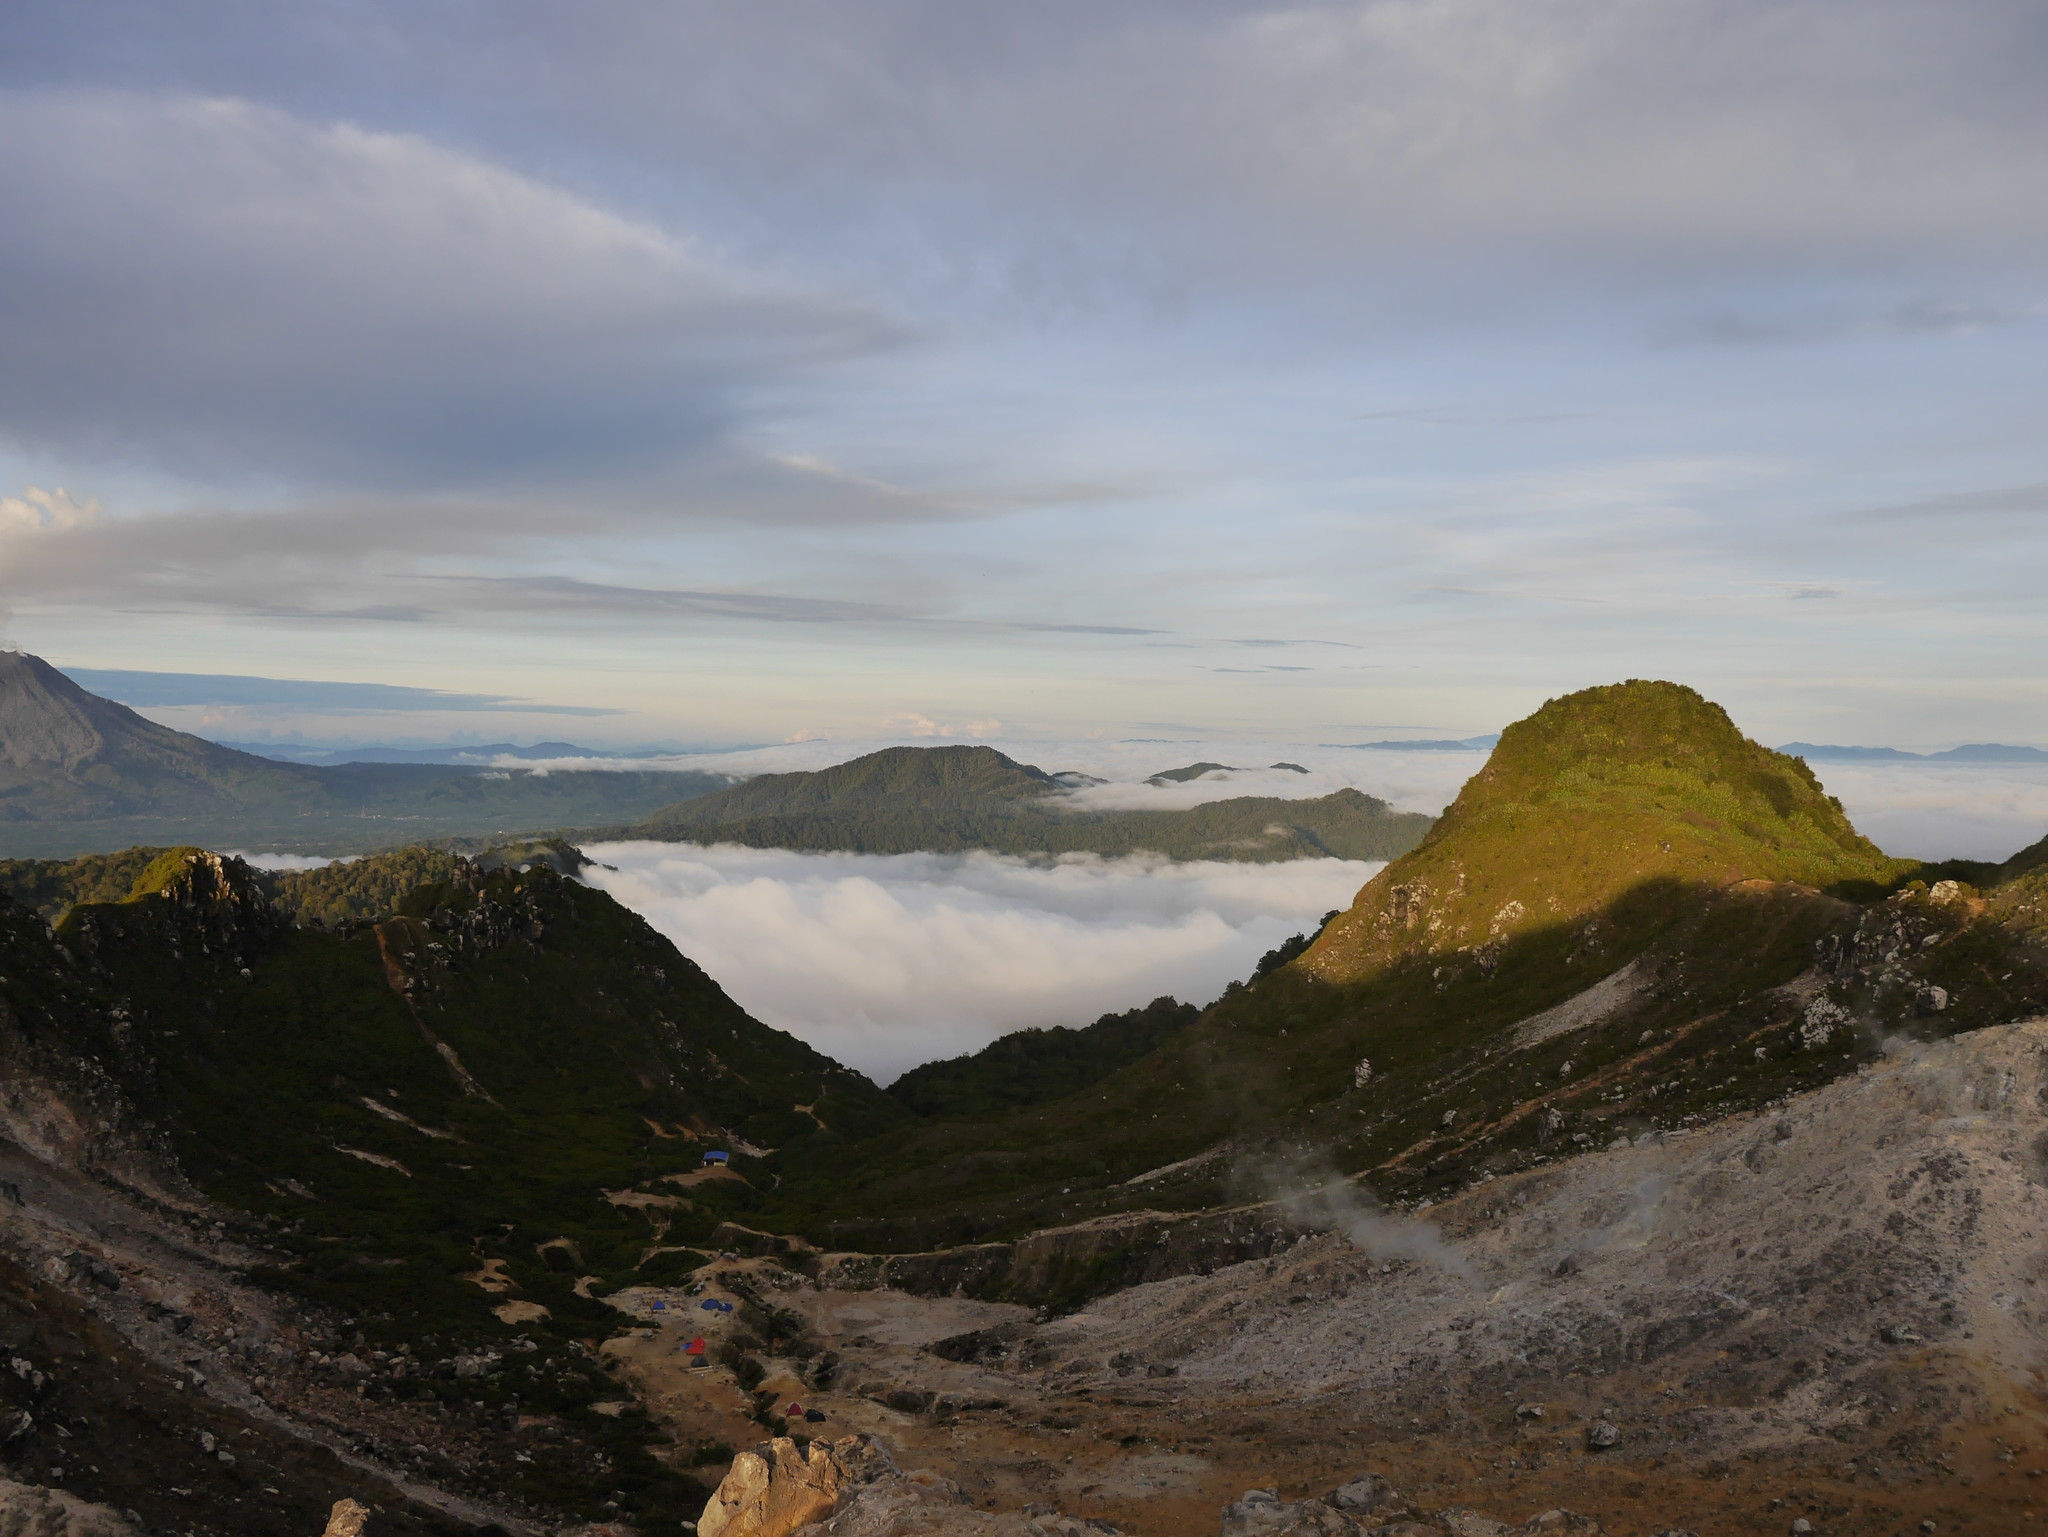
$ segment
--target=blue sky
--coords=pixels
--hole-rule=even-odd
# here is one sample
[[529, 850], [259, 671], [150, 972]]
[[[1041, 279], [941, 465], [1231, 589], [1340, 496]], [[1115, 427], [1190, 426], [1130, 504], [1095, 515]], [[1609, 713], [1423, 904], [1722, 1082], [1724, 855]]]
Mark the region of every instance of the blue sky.
[[490, 710], [336, 710], [334, 691], [224, 696], [177, 719], [222, 736], [561, 737], [568, 708], [579, 741], [721, 743], [901, 735], [917, 719], [962, 736], [1214, 735], [1319, 741], [1489, 731], [1569, 688], [1636, 675], [1692, 682], [1765, 741], [2046, 742], [2040, 574], [2048, 528], [2048, 12], [2021, 2], [1394, 0], [1322, 4], [638, 3], [29, 3], [0, 15], [0, 599], [8, 637], [65, 665], [371, 684], [504, 701]]

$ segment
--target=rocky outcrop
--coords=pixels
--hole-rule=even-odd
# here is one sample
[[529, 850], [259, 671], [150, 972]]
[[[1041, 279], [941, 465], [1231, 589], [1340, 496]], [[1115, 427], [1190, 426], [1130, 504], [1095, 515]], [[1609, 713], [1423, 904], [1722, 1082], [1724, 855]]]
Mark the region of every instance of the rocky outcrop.
[[1111, 1216], [1036, 1232], [1011, 1242], [988, 1243], [920, 1253], [824, 1255], [815, 1267], [815, 1278], [821, 1286], [860, 1289], [887, 1287], [927, 1295], [961, 1294], [985, 1300], [1068, 1306], [1104, 1293], [1182, 1275], [1201, 1274], [1284, 1250], [1307, 1232], [1270, 1203], [1188, 1215], [1149, 1211]]
[[136, 1527], [109, 1507], [86, 1502], [64, 1491], [0, 1479], [0, 1537], [139, 1537]]
[[698, 1537], [1117, 1537], [1116, 1528], [1040, 1506], [1004, 1513], [979, 1510], [956, 1482], [926, 1471], [900, 1471], [887, 1447], [869, 1435], [857, 1435], [830, 1442], [816, 1441], [802, 1447], [790, 1438], [778, 1438], [739, 1455], [697, 1523]]
[[1295, 1502], [1282, 1502], [1275, 1490], [1253, 1489], [1222, 1509], [1221, 1537], [1360, 1537], [1368, 1529], [1351, 1515], [1334, 1508], [1328, 1500], [1310, 1498]]
[[[930, 1471], [900, 1471], [886, 1446], [867, 1435], [803, 1446], [782, 1437], [741, 1454], [696, 1525], [700, 1537], [1118, 1537], [1118, 1529], [1102, 1521], [1069, 1515], [1042, 1503], [1017, 1511], [979, 1510], [958, 1483]], [[1220, 1511], [1220, 1537], [1602, 1537], [1598, 1522], [1568, 1510], [1547, 1510], [1515, 1526], [1463, 1507], [1422, 1515], [1379, 1473], [1366, 1472], [1321, 1497], [1284, 1501], [1274, 1489], [1251, 1489]]]
[[1036, 1506], [1021, 1513], [978, 1511], [958, 1485], [932, 1473], [914, 1472], [880, 1482], [861, 1491], [831, 1521], [802, 1529], [795, 1537], [1116, 1537], [1115, 1527]]
[[831, 1517], [863, 1487], [900, 1474], [886, 1446], [869, 1436], [857, 1435], [830, 1442], [819, 1440], [800, 1448], [792, 1438], [779, 1437], [738, 1455], [698, 1521], [698, 1537], [783, 1537]]

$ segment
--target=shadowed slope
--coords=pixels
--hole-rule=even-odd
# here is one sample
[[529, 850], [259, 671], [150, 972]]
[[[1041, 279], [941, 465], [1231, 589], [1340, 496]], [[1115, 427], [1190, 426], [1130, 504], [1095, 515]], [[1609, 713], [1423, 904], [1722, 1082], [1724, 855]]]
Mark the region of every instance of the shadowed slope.
[[[874, 1135], [909, 1115], [864, 1078], [749, 1016], [641, 918], [527, 850], [501, 861], [390, 858], [372, 880], [309, 893], [342, 920], [296, 926], [247, 864], [197, 849], [173, 849], [80, 872], [57, 928], [0, 892], [0, 1129], [11, 1214], [0, 1250], [0, 1292], [22, 1258], [23, 1192], [60, 1175], [159, 1204], [211, 1200], [250, 1245], [236, 1268], [333, 1356], [270, 1349], [204, 1368], [218, 1382], [248, 1369], [284, 1424], [304, 1407], [321, 1434], [356, 1424], [415, 1452], [437, 1447], [434, 1476], [450, 1489], [550, 1519], [628, 1514], [640, 1532], [674, 1532], [703, 1502], [690, 1475], [651, 1456], [645, 1422], [619, 1412], [618, 1390], [591, 1351], [618, 1317], [593, 1294], [628, 1283], [671, 1283], [702, 1260], [724, 1218], [747, 1205], [766, 1149]], [[166, 1308], [125, 1304], [136, 1293], [211, 1317], [217, 1304], [129, 1264], [126, 1281], [101, 1264], [115, 1319], [145, 1342]], [[261, 1530], [227, 1516], [241, 1493], [231, 1483], [182, 1508], [181, 1530]], [[735, 1155], [718, 1183], [683, 1187], [712, 1146]], [[522, 1450], [523, 1414], [554, 1426], [544, 1459]], [[40, 1358], [59, 1344], [46, 1328], [5, 1342]], [[96, 1498], [115, 1486], [73, 1465], [70, 1485]], [[445, 877], [407, 890], [392, 913], [386, 900], [415, 869]], [[192, 1360], [206, 1329], [185, 1316], [179, 1357]], [[136, 1449], [101, 1442], [108, 1467]], [[118, 1223], [96, 1222], [94, 1255]]]

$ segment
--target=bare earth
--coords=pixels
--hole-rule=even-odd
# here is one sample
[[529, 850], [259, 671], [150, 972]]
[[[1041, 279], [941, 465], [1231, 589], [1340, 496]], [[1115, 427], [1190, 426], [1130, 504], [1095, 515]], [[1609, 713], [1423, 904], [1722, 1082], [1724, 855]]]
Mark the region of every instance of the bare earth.
[[[1761, 1112], [1494, 1181], [1409, 1220], [1359, 1213], [1278, 1257], [1132, 1288], [1042, 1324], [1026, 1308], [892, 1292], [827, 1291], [767, 1260], [730, 1265], [809, 1318], [814, 1341], [843, 1357], [828, 1392], [805, 1388], [799, 1362], [771, 1362], [768, 1386], [830, 1416], [814, 1433], [876, 1432], [903, 1463], [954, 1478], [986, 1509], [1040, 1502], [1157, 1537], [1216, 1530], [1218, 1506], [1252, 1486], [1318, 1495], [1367, 1468], [1386, 1474], [1421, 1509], [1471, 1505], [1508, 1520], [1560, 1505], [1594, 1515], [1610, 1533], [1785, 1531], [1802, 1516], [1819, 1532], [2030, 1531], [2046, 1520], [2048, 1309], [2048, 1022], [2038, 1020], [1902, 1050], [1851, 1078]], [[667, 1324], [654, 1337], [610, 1346], [681, 1440], [760, 1441], [739, 1388], [721, 1368], [688, 1369]], [[944, 1360], [924, 1347], [976, 1329], [998, 1336], [979, 1360]], [[907, 1391], [938, 1397], [920, 1413], [882, 1401]], [[1591, 1446], [1594, 1424], [1614, 1426], [1615, 1445]]]

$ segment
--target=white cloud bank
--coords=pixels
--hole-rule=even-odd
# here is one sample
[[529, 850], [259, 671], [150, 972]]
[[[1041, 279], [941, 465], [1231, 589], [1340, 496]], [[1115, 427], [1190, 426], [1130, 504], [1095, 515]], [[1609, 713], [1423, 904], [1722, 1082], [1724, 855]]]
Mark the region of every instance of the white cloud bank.
[[613, 869], [586, 870], [585, 878], [646, 917], [750, 1012], [884, 1082], [921, 1062], [974, 1050], [1000, 1035], [1021, 1028], [1081, 1024], [1165, 994], [1204, 1004], [1250, 971], [1264, 951], [1346, 905], [1380, 865], [1330, 859], [1255, 865], [1077, 857], [1044, 864], [986, 854], [867, 856], [650, 843], [592, 845], [587, 852]]
[[1927, 859], [1964, 858], [2001, 862], [2048, 833], [2048, 764], [1821, 763], [1813, 767], [1826, 788], [1840, 799], [1855, 826], [1891, 855]]

